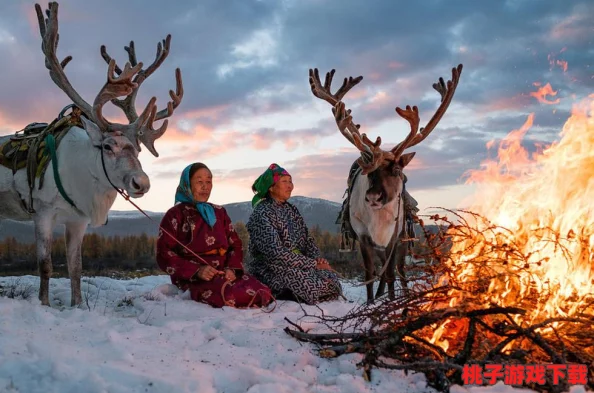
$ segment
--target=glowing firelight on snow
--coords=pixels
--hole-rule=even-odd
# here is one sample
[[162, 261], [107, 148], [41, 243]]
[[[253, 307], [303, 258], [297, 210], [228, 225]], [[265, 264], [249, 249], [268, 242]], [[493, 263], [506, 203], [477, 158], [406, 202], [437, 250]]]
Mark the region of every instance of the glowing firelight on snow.
[[[499, 143], [497, 159], [484, 161], [481, 169], [469, 172], [468, 182], [476, 184], [477, 190], [467, 209], [487, 218], [491, 223], [509, 229], [483, 233], [489, 240], [514, 244], [528, 259], [507, 260], [507, 264], [498, 266], [504, 272], [512, 271], [516, 273], [499, 280], [493, 279], [484, 294], [484, 307], [491, 305], [524, 307], [527, 311], [527, 315], [515, 317], [518, 323], [533, 323], [547, 318], [576, 315], [585, 305], [587, 297], [594, 293], [594, 94], [573, 107], [572, 114], [565, 124], [558, 140], [545, 149], [531, 154], [521, 146], [522, 139], [533, 123], [534, 116], [530, 115], [522, 127], [513, 131]], [[455, 236], [451, 254], [457, 257], [450, 262], [459, 281], [475, 279], [481, 274], [476, 264], [465, 263], [481, 253], [494, 260], [501, 256], [494, 250], [490, 256], [485, 243], [472, 239], [456, 240]], [[450, 325], [446, 322], [435, 330], [431, 341], [447, 350], [449, 344], [445, 334]], [[450, 307], [456, 307], [464, 302], [463, 293], [451, 291]], [[492, 142], [486, 146], [494, 147]]]

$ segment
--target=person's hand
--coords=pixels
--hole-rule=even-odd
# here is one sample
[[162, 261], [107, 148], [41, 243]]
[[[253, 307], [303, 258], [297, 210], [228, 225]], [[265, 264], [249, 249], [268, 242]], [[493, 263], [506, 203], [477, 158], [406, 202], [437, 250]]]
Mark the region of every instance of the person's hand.
[[199, 279], [206, 281], [209, 281], [213, 279], [216, 275], [222, 273], [220, 272], [214, 268], [208, 265], [204, 265], [197, 271], [197, 275]]
[[328, 261], [324, 258], [316, 258], [316, 268], [322, 270], [332, 270], [332, 268], [330, 266]]
[[236, 276], [234, 271], [231, 269], [226, 269], [225, 272], [225, 279], [228, 281], [234, 281], [236, 280]]

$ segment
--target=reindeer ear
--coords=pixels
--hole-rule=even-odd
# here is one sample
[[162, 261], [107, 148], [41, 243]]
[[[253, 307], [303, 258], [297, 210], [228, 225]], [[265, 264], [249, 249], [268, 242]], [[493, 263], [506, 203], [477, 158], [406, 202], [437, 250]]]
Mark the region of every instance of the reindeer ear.
[[102, 132], [96, 124], [89, 120], [85, 116], [81, 116], [81, 121], [82, 119], [83, 126], [92, 142], [94, 146], [101, 146], [104, 136]]
[[407, 166], [416, 154], [417, 153], [414, 152], [410, 153], [402, 154], [400, 158], [399, 159], [399, 165], [403, 168]]

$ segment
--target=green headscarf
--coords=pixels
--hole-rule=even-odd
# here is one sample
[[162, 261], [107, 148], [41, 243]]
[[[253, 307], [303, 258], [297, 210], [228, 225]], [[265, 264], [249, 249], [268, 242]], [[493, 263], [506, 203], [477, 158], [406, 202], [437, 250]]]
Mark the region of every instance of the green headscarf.
[[286, 170], [275, 163], [272, 163], [265, 172], [260, 175], [255, 181], [252, 186], [252, 189], [255, 194], [252, 200], [252, 206], [254, 207], [266, 197], [268, 193], [269, 188], [273, 186], [280, 178], [282, 176], [291, 176]]

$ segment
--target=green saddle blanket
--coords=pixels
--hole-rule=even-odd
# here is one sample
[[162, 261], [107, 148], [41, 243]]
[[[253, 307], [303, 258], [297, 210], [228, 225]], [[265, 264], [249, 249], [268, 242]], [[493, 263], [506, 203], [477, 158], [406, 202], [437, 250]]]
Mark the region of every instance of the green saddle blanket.
[[[15, 172], [20, 169], [25, 168], [27, 164], [27, 160], [31, 146], [35, 144], [37, 135], [29, 135], [21, 137], [10, 138], [2, 144], [0, 146], [0, 165], [11, 169]], [[43, 164], [49, 157], [45, 152], [45, 143], [43, 140], [38, 148], [36, 160], [38, 164]], [[37, 177], [40, 175], [38, 172]]]
[[39, 178], [39, 189], [41, 189], [43, 182], [43, 176], [51, 159], [50, 155], [46, 148], [45, 137], [50, 134], [54, 136], [57, 148], [60, 142], [67, 132], [73, 126], [83, 126], [78, 116], [69, 115], [53, 121], [51, 124], [41, 123], [31, 123], [22, 130], [17, 132], [0, 145], [0, 165], [12, 169], [13, 174], [22, 168], [27, 168], [28, 178], [30, 182], [35, 178]]

